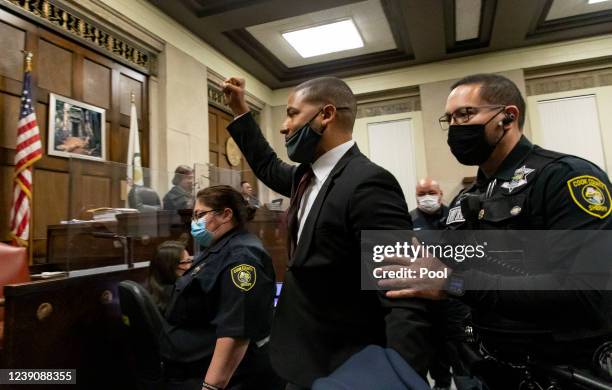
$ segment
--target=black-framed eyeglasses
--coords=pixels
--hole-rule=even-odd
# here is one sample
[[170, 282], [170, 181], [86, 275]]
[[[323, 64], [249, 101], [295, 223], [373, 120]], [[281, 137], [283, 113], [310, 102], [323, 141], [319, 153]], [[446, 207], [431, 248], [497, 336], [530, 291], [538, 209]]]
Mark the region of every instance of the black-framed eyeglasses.
[[192, 219], [193, 221], [197, 221], [206, 216], [206, 214], [210, 213], [211, 212], [219, 211], [219, 209], [213, 209], [211, 210], [204, 211], [198, 212], [194, 212], [193, 216], [192, 214]]
[[466, 107], [462, 107], [449, 114], [450, 113], [446, 113], [439, 118], [439, 122], [442, 130], [448, 130], [451, 123], [453, 122], [460, 125], [465, 123], [469, 121], [482, 110], [485, 109], [505, 108], [505, 105], [481, 105], [483, 106]]

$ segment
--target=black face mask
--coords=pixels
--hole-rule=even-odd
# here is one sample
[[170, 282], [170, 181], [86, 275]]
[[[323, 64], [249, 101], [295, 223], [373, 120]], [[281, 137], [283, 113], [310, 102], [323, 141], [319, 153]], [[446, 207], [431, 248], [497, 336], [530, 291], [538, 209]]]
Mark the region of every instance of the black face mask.
[[321, 109], [313, 117], [286, 140], [286, 146], [289, 158], [294, 162], [303, 163], [310, 163], [314, 162], [316, 149], [320, 141], [322, 134], [325, 129], [323, 127], [319, 132], [313, 129], [310, 124], [319, 114], [323, 110]]
[[450, 147], [452, 153], [459, 162], [464, 165], [480, 165], [487, 161], [496, 147], [506, 134], [505, 129], [502, 136], [498, 139], [496, 143], [492, 145], [487, 142], [485, 131], [486, 126], [497, 114], [484, 124], [451, 125], [449, 128], [447, 142]]

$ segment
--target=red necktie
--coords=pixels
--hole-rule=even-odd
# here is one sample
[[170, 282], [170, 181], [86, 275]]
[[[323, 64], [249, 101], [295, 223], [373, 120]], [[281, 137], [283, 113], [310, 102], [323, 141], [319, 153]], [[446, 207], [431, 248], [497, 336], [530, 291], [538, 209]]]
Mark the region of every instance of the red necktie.
[[310, 165], [301, 178], [296, 191], [294, 195], [291, 199], [290, 205], [288, 209], [288, 239], [289, 259], [292, 259], [297, 246], [297, 237], [299, 228], [298, 213], [302, 198], [314, 174]]

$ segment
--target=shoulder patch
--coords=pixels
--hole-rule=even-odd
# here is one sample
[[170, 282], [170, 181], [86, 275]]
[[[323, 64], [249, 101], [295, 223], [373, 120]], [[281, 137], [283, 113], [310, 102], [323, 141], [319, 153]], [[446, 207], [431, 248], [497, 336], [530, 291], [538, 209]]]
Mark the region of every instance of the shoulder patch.
[[449, 225], [454, 223], [465, 222], [465, 219], [462, 214], [461, 207], [462, 206], [457, 206], [450, 209], [446, 220], [446, 224]]
[[606, 184], [596, 177], [588, 175], [581, 175], [568, 180], [567, 183], [573, 201], [584, 211], [590, 215], [603, 219], [610, 215], [612, 208], [612, 199], [608, 188]]
[[236, 287], [244, 291], [249, 291], [255, 285], [256, 281], [256, 269], [252, 265], [242, 264], [231, 268], [230, 272], [232, 281]]

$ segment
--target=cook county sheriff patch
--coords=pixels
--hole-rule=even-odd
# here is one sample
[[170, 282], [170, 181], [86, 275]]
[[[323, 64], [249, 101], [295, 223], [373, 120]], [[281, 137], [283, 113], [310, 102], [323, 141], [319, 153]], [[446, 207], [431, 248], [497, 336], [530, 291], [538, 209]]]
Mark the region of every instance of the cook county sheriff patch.
[[571, 179], [566, 182], [568, 186], [573, 200], [581, 209], [590, 215], [603, 219], [610, 215], [612, 201], [609, 190], [606, 185], [599, 179], [595, 177], [587, 175], [582, 175]]
[[246, 264], [242, 264], [234, 267], [230, 270], [232, 280], [236, 287], [245, 291], [249, 291], [255, 284], [256, 280], [256, 271], [254, 267]]

